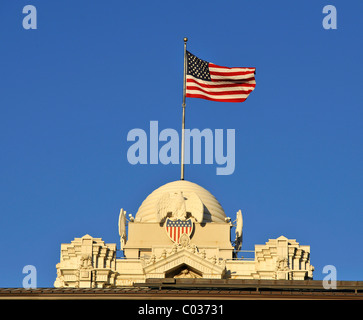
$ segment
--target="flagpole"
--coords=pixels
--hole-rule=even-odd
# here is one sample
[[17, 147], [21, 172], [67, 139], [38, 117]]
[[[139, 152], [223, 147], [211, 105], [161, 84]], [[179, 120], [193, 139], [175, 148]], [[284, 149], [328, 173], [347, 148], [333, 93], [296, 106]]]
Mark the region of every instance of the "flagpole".
[[187, 64], [186, 49], [186, 45], [188, 40], [185, 36], [184, 41], [184, 60], [183, 89], [183, 100], [182, 107], [183, 111], [182, 116], [182, 133], [181, 152], [181, 180], [184, 180], [184, 147], [185, 141], [184, 143], [185, 137], [184, 138], [185, 123], [185, 109], [186, 103], [185, 105], [186, 91], [186, 80]]

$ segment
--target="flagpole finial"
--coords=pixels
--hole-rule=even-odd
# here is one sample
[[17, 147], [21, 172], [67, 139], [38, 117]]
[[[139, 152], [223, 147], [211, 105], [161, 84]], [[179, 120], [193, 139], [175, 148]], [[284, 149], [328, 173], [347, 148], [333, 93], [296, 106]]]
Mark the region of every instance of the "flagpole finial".
[[188, 38], [186, 37], [184, 37], [184, 42], [187, 42], [188, 40]]

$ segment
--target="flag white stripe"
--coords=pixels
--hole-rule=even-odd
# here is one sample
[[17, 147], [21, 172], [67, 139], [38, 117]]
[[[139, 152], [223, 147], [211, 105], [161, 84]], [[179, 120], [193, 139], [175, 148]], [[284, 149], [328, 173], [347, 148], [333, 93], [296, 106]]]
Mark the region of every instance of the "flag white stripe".
[[251, 76], [251, 74], [243, 75], [226, 76], [224, 75], [212, 75], [211, 73], [211, 79], [215, 80], [219, 80], [221, 81], [226, 80], [224, 81], [233, 80], [239, 80], [252, 79], [250, 78], [254, 75]]
[[216, 64], [209, 63], [208, 67], [210, 71], [219, 72], [249, 72], [252, 74], [254, 74], [256, 70], [256, 68], [247, 68], [235, 67], [231, 68], [219, 66], [215, 65]]
[[253, 75], [255, 71], [255, 69], [247, 68], [229, 68], [225, 67], [221, 68], [214, 67], [210, 65], [209, 66], [209, 70], [215, 72], [230, 72], [228, 73], [235, 72], [247, 72]]

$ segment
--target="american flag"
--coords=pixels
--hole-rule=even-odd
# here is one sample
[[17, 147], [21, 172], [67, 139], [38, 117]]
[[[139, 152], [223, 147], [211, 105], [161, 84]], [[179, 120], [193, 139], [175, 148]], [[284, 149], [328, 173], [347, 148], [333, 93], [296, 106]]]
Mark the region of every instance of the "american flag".
[[166, 229], [167, 233], [172, 241], [179, 243], [179, 240], [182, 234], [185, 233], [188, 235], [190, 235], [192, 231], [193, 227], [193, 222], [189, 219], [184, 221], [179, 219], [174, 221], [167, 218], [166, 223]]
[[187, 51], [186, 97], [198, 98], [215, 101], [228, 102], [242, 102], [246, 100], [248, 96], [254, 89], [256, 85], [255, 78], [255, 68], [247, 68], [237, 67], [231, 68], [220, 66], [214, 64], [200, 59], [194, 55]]

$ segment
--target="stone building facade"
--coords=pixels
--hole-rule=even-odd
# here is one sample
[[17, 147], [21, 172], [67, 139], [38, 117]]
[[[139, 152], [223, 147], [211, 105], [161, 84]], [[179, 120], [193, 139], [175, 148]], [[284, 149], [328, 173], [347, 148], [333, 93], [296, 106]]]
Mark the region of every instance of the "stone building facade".
[[[95, 288], [105, 288], [131, 286], [137, 283], [143, 283], [149, 279], [188, 278], [217, 279], [240, 279], [307, 280], [313, 278], [313, 267], [310, 263], [310, 246], [301, 245], [295, 240], [281, 236], [276, 239], [270, 239], [263, 245], [255, 245], [254, 259], [236, 258], [242, 244], [242, 233], [243, 223], [241, 211], [237, 212], [237, 221], [233, 222], [226, 215], [221, 205], [211, 193], [197, 184], [183, 180], [168, 183], [153, 191], [143, 202], [134, 217], [126, 215], [125, 211], [121, 209], [119, 219], [120, 248], [124, 254], [122, 258], [116, 258], [117, 244], [105, 244], [101, 238], [94, 238], [89, 235], [74, 239], [71, 243], [61, 245], [60, 261], [57, 265], [57, 276], [54, 287]], [[236, 239], [231, 241], [231, 228], [236, 227]]]

